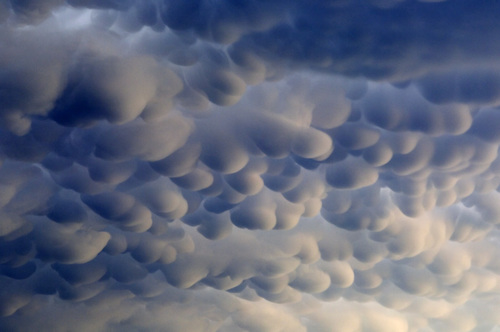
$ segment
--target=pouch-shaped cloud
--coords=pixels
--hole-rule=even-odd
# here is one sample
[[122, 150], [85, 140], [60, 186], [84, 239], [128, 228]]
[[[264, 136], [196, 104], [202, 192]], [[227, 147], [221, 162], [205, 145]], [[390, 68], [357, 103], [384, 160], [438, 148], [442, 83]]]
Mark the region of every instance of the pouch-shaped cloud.
[[138, 1], [51, 0], [45, 1], [0, 1], [0, 289], [0, 331], [394, 331], [493, 331], [500, 323], [498, 316], [500, 195], [498, 42], [500, 6], [493, 1], [440, 1], [374, 0], [363, 3], [347, 1], [256, 1], [156, 0]]
[[327, 169], [326, 178], [327, 182], [335, 188], [344, 189], [356, 189], [368, 186], [374, 184], [378, 178], [377, 170], [367, 166], [363, 161], [359, 161], [355, 159], [350, 159], [334, 164]]
[[[172, 72], [165, 68], [157, 67], [153, 59], [143, 58], [135, 58], [127, 59], [111, 57], [110, 58], [98, 59], [88, 63], [78, 63], [75, 70], [81, 71], [81, 73], [70, 74], [70, 80], [73, 75], [75, 82], [70, 81], [63, 98], [58, 101], [56, 106], [51, 113], [51, 117], [61, 124], [68, 125], [86, 124], [103, 118], [113, 123], [123, 123], [131, 121], [139, 116], [160, 89], [162, 98], [172, 97], [182, 89], [182, 83]], [[161, 86], [162, 82], [166, 86]]]
[[[135, 123], [133, 123], [106, 130], [99, 136], [96, 143], [95, 152], [96, 156], [105, 160], [122, 161], [132, 159], [137, 157], [143, 160], [150, 161], [156, 161], [165, 158], [182, 146], [186, 142], [191, 130], [191, 124], [183, 118], [176, 116], [170, 116], [163, 125], [159, 124], [146, 124], [139, 120]], [[123, 144], [127, 147], [125, 150], [120, 148]], [[167, 130], [169, 126], [172, 130]]]

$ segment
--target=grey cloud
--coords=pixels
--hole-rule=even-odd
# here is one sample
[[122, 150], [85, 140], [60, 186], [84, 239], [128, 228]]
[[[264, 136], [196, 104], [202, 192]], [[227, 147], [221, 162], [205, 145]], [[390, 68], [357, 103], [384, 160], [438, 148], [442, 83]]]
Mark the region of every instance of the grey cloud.
[[133, 0], [120, 1], [110, 0], [102, 1], [88, 0], [69, 0], [68, 3], [76, 7], [93, 8], [108, 9], [125, 10], [129, 8], [136, 2]]
[[73, 126], [79, 124], [88, 124], [101, 119], [105, 119], [113, 123], [122, 123], [131, 121], [141, 114], [154, 98], [157, 93], [161, 93], [161, 98], [164, 100], [172, 97], [182, 89], [182, 83], [172, 72], [167, 69], [155, 66], [154, 60], [146, 58], [138, 58], [125, 59], [114, 57], [92, 60], [84, 60], [75, 67], [76, 73], [69, 73], [70, 80], [62, 97], [57, 102], [56, 106], [51, 112], [50, 117], [63, 124]]
[[102, 182], [112, 184], [119, 184], [124, 182], [134, 175], [138, 168], [137, 164], [133, 161], [126, 161], [119, 163], [110, 162], [100, 159], [95, 158], [88, 161], [88, 171], [90, 178], [94, 181], [98, 182]]
[[188, 174], [192, 170], [193, 170], [199, 158], [201, 151], [201, 145], [198, 143], [194, 143], [188, 142], [166, 157], [160, 160], [149, 163], [153, 169], [162, 175], [173, 177], [177, 177], [182, 176]]
[[72, 200], [58, 197], [59, 198], [55, 199], [47, 215], [50, 219], [56, 222], [61, 223], [74, 223], [83, 222], [87, 219], [88, 215], [87, 211], [82, 207], [82, 205]]
[[221, 68], [218, 70], [209, 70], [207, 69], [197, 70], [195, 75], [189, 76], [187, 78], [187, 83], [192, 87], [200, 91], [205, 94], [209, 101], [217, 105], [224, 106], [229, 106], [238, 102], [246, 87], [244, 82], [236, 75], [229, 71], [225, 71]]
[[[68, 35], [62, 32], [58, 32], [59, 38], [50, 38], [41, 37], [52, 31], [57, 30], [49, 26], [48, 27], [35, 30], [29, 30], [24, 33], [15, 33], [16, 29], [8, 28], [3, 28], [0, 37], [4, 46], [0, 60], [0, 65], [2, 69], [1, 82], [2, 89], [1, 96], [2, 115], [1, 126], [21, 136], [29, 131], [31, 116], [45, 115], [49, 112], [58, 96], [66, 83], [65, 72], [71, 47]], [[13, 58], [17, 58], [15, 64], [9, 61]], [[26, 2], [30, 4], [36, 6], [35, 2]]]
[[200, 158], [207, 166], [216, 171], [223, 173], [234, 173], [241, 170], [249, 161], [249, 156], [247, 151], [238, 140], [233, 139], [230, 130], [229, 125], [223, 126], [214, 123], [213, 126], [201, 130], [202, 140], [202, 150]]
[[378, 174], [376, 170], [365, 165], [364, 162], [359, 162], [354, 159], [350, 159], [336, 164], [329, 167], [327, 171], [326, 178], [329, 184], [336, 188], [343, 189], [357, 189], [374, 184], [378, 178]]
[[358, 124], [347, 123], [339, 128], [334, 134], [336, 140], [344, 147], [349, 150], [358, 150], [367, 148], [377, 143], [380, 136], [379, 132], [373, 128], [372, 128]]
[[153, 182], [145, 185], [134, 190], [132, 193], [138, 197], [136, 198], [145, 205], [154, 213], [164, 218], [175, 219], [182, 217], [187, 212], [188, 206], [186, 199], [182, 195], [180, 191], [168, 180], [163, 180], [165, 181]]
[[264, 174], [268, 167], [265, 162], [260, 160], [256, 160], [255, 162], [250, 161], [243, 169], [235, 173], [229, 174], [224, 176], [224, 179], [232, 188], [245, 195], [254, 195], [261, 191], [264, 185], [264, 181], [261, 177], [262, 172]]
[[[163, 123], [158, 123], [149, 125], [140, 121], [108, 130], [102, 133], [97, 140], [95, 150], [95, 155], [100, 158], [107, 160], [118, 161], [123, 161], [138, 157], [143, 160], [152, 161], [156, 161], [165, 158], [179, 148], [186, 142], [191, 130], [191, 123], [182, 117], [172, 116], [161, 125]], [[126, 149], [121, 149], [121, 144], [125, 144]], [[164, 126], [170, 127], [171, 130], [165, 129]], [[148, 141], [147, 145], [140, 143]]]
[[14, 14], [17, 21], [22, 24], [39, 24], [49, 17], [50, 17], [52, 11], [63, 4], [63, 0], [50, 0], [41, 2], [33, 1], [6, 1], [2, 3], [2, 7], [10, 8]]
[[246, 201], [231, 213], [231, 219], [236, 226], [251, 229], [272, 229], [276, 225], [275, 204], [265, 204], [265, 196], [261, 195], [264, 198], [260, 199], [244, 200]]
[[55, 182], [62, 187], [68, 189], [73, 190], [80, 193], [93, 194], [97, 194], [109, 190], [110, 186], [104, 183], [93, 181], [90, 177], [88, 173], [86, 168], [78, 164], [73, 164], [71, 167], [59, 172], [51, 174]]
[[474, 119], [474, 121], [469, 131], [473, 135], [477, 136], [487, 142], [496, 143], [498, 139], [495, 129], [494, 129], [498, 120], [498, 116], [495, 109], [485, 109], [480, 111]]
[[498, 257], [499, 188], [497, 110], [498, 98], [496, 5], [489, 2], [371, 1], [362, 5], [345, 1], [246, 1], [68, 1], [2, 2], [0, 69], [0, 161], [0, 329], [10, 330], [175, 331], [490, 331], [497, 325]]
[[37, 248], [38, 255], [41, 259], [49, 261], [58, 261], [66, 263], [85, 263], [92, 260], [106, 245], [111, 236], [108, 233], [91, 230], [79, 229], [72, 225], [65, 225], [59, 224], [46, 220], [40, 220], [34, 230], [34, 240], [37, 244]]
[[498, 104], [499, 80], [498, 74], [495, 69], [484, 69], [476, 68], [473, 70], [453, 71], [440, 74], [432, 74], [425, 77], [417, 83], [418, 88], [429, 101], [440, 104], [455, 102], [466, 103], [476, 105]]
[[[402, 131], [407, 129], [433, 135], [441, 135], [445, 133], [454, 135], [461, 134], [470, 128], [472, 121], [472, 117], [470, 113], [470, 108], [465, 105], [459, 99], [452, 99], [449, 104], [443, 105], [435, 105], [424, 99], [412, 85], [402, 89], [397, 89], [388, 85], [383, 85], [369, 90], [365, 98], [360, 101], [364, 114], [369, 122], [377, 126], [390, 131]], [[439, 91], [439, 89], [435, 89], [432, 91]]]

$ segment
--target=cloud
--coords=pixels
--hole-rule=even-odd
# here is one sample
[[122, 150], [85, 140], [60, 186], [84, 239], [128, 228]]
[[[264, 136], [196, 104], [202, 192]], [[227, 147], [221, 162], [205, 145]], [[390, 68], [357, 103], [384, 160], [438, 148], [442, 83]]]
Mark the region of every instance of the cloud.
[[498, 6], [495, 2], [375, 0], [362, 4], [339, 0], [317, 1], [125, 1], [49, 0], [0, 2], [0, 197], [0, 330], [81, 331], [493, 331], [497, 325], [499, 232], [499, 143]]

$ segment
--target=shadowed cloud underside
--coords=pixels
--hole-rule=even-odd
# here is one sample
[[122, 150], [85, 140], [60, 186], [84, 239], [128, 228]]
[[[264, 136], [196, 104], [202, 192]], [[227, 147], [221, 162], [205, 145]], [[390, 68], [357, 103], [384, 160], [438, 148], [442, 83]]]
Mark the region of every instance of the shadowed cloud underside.
[[84, 331], [357, 332], [491, 332], [498, 331], [500, 299], [500, 155], [500, 3], [495, 1], [341, 0], [219, 0], [52, 0], [28, 1], [0, 0], [0, 331]]

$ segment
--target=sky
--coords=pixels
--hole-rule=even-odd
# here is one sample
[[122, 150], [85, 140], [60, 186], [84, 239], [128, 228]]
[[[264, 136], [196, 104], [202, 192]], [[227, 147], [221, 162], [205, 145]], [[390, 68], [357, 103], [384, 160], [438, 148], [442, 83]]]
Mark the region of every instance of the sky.
[[500, 332], [500, 109], [500, 1], [491, 0], [0, 0], [0, 331], [9, 331], [310, 332]]

